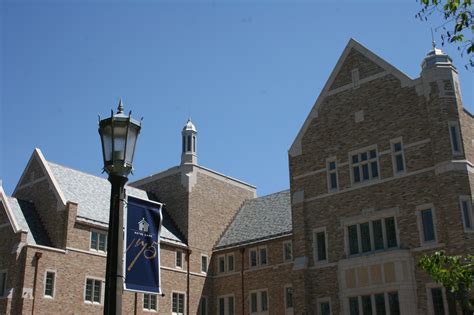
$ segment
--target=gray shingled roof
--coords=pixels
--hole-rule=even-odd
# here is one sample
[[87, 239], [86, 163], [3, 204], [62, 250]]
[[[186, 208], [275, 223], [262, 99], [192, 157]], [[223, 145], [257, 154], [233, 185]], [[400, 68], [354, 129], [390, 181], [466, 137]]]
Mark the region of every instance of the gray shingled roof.
[[28, 232], [27, 237], [27, 242], [30, 244], [35, 244], [47, 246], [50, 246], [50, 241], [44, 228], [39, 218], [35, 208], [33, 204], [29, 202], [17, 199], [13, 197], [8, 197], [8, 203], [18, 224], [20, 229]]
[[[96, 222], [103, 225], [108, 225], [111, 187], [107, 179], [99, 177], [69, 168], [52, 162], [47, 162], [66, 199], [78, 204], [78, 217], [89, 221]], [[168, 216], [164, 215], [164, 220], [160, 237], [180, 244], [185, 244], [185, 240], [179, 233], [178, 229], [174, 227]], [[130, 186], [126, 186], [127, 194], [139, 198], [148, 200], [147, 193], [143, 190], [135, 188]]]
[[241, 245], [252, 242], [264, 240], [273, 237], [292, 233], [291, 209], [290, 190], [280, 192], [245, 201], [241, 208], [234, 219], [230, 224], [217, 244], [215, 249], [219, 249], [232, 246]]

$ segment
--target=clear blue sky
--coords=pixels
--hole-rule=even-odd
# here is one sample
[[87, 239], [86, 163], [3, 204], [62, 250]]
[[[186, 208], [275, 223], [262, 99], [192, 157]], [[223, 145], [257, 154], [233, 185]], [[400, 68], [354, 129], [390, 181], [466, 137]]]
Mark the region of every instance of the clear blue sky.
[[[34, 148], [39, 146], [47, 160], [99, 175], [102, 165], [99, 136], [97, 132], [97, 115], [106, 116], [122, 96], [127, 110], [131, 109], [137, 118], [144, 117], [142, 133], [138, 142], [135, 164], [135, 175], [130, 177], [132, 181], [178, 164], [180, 160], [180, 131], [190, 115], [198, 129], [199, 164], [258, 186], [258, 196], [289, 188], [287, 151], [351, 36], [414, 79], [419, 75], [421, 61], [431, 47], [430, 27], [440, 22], [436, 19], [423, 23], [413, 18], [420, 6], [415, 0], [391, 1], [160, 1], [4, 1], [0, 2], [1, 42], [0, 57], [0, 131], [0, 177], [8, 194], [12, 192]], [[459, 70], [465, 106], [473, 112], [473, 74], [462, 67], [468, 60], [462, 60], [455, 48], [447, 48]]]

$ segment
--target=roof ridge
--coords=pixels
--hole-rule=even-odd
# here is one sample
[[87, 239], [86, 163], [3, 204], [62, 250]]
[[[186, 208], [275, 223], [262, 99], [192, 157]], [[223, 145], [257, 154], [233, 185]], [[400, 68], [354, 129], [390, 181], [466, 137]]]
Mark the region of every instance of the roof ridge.
[[281, 191], [276, 192], [261, 196], [256, 197], [252, 199], [248, 199], [245, 201], [250, 201], [262, 198], [269, 197], [275, 195], [284, 193], [289, 192], [290, 192], [290, 189], [289, 188]]

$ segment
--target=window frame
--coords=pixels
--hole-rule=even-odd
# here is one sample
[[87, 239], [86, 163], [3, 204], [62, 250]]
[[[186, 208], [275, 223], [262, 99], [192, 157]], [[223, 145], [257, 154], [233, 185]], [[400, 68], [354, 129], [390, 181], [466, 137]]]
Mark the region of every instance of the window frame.
[[[105, 280], [102, 278], [90, 276], [86, 275], [84, 285], [84, 292], [83, 300], [84, 298], [84, 303], [94, 305], [103, 305], [104, 301], [105, 291], [104, 293], [105, 287]], [[86, 300], [87, 284], [87, 280], [91, 280], [93, 281], [92, 294], [92, 301], [88, 300]], [[96, 280], [100, 282], [100, 291], [101, 289], [99, 300], [100, 298], [100, 302], [98, 302], [94, 301], [94, 292], [95, 284]]]
[[[249, 249], [249, 268], [252, 269], [264, 267], [270, 265], [267, 245], [264, 245], [260, 246], [256, 246]], [[266, 256], [266, 263], [262, 265], [261, 256], [261, 250], [265, 250]], [[256, 264], [254, 267], [252, 264], [252, 252], [256, 252]]]
[[[283, 262], [289, 262], [293, 261], [293, 251], [292, 240], [287, 240], [282, 242], [283, 258]], [[288, 245], [290, 246], [290, 256], [292, 257], [288, 258], [286, 256], [286, 250], [285, 246]]]
[[322, 303], [328, 303], [329, 305], [330, 315], [334, 314], [333, 313], [332, 311], [331, 298], [329, 297], [325, 297], [323, 298], [317, 298], [316, 302], [317, 306], [316, 314], [318, 315], [322, 315], [321, 312], [321, 307], [320, 307]]
[[1, 271], [0, 269], [0, 274], [4, 274], [4, 284], [0, 283], [0, 285], [3, 285], [3, 289], [2, 287], [0, 287], [0, 292], [3, 290], [3, 294], [0, 295], [0, 299], [8, 297], [9, 294], [7, 285], [8, 279], [8, 270], [6, 269], [2, 269]]
[[[57, 275], [57, 271], [55, 270], [50, 269], [46, 269], [44, 273], [43, 288], [43, 298], [52, 299], [56, 298], [55, 297], [56, 283]], [[53, 280], [52, 295], [46, 295], [46, 291], [47, 277], [48, 273], [52, 274], [54, 275]]]
[[351, 70], [351, 81], [353, 89], [358, 89], [360, 86], [360, 73], [358, 68], [355, 68]]
[[[319, 228], [313, 229], [313, 256], [314, 264], [317, 265], [327, 264], [329, 262], [328, 255], [328, 240], [327, 231], [326, 227], [321, 227]], [[318, 245], [317, 234], [322, 232], [324, 233], [325, 249], [325, 259], [321, 260], [319, 260], [318, 253]]]
[[[143, 295], [142, 306], [142, 310], [146, 312], [158, 312], [158, 295], [156, 294], [148, 293], [144, 293]], [[150, 308], [146, 308], [145, 305], [145, 295], [148, 295], [151, 299], [152, 295], [154, 298], [155, 296], [155, 309]], [[151, 300], [150, 298], [150, 305], [151, 307]]]
[[[209, 257], [207, 255], [203, 254], [201, 254], [201, 256], [200, 263], [201, 267], [200, 269], [202, 274], [207, 274], [208, 270], [209, 262]], [[203, 258], [205, 258], [206, 262], [205, 267], [203, 264]]]
[[[392, 159], [392, 167], [394, 176], [399, 176], [405, 174], [407, 171], [407, 167], [406, 163], [404, 146], [402, 137], [398, 137], [390, 140], [390, 144]], [[396, 158], [400, 155], [401, 156], [403, 165], [403, 170], [399, 171], [397, 169], [397, 162]], [[395, 145], [400, 142], [401, 147], [401, 151], [395, 151]]]
[[434, 309], [432, 293], [431, 289], [438, 289], [438, 288], [442, 290], [442, 295], [444, 312], [445, 314], [449, 314], [449, 308], [445, 289], [440, 285], [436, 283], [427, 283], [426, 285], [427, 307], [427, 311], [429, 315], [434, 315]]
[[[208, 297], [206, 296], [201, 296], [199, 304], [198, 315], [204, 315], [208, 315], [209, 311], [208, 306], [209, 308]], [[202, 305], [206, 305], [205, 306], [205, 310], [204, 314], [203, 314], [202, 309]], [[204, 304], [203, 303], [204, 300]]]
[[[467, 195], [463, 195], [459, 196], [459, 202], [461, 213], [464, 232], [469, 233], [474, 233], [474, 209], [471, 196]], [[468, 210], [468, 214], [470, 217], [468, 218], [471, 226], [472, 227], [468, 228], [466, 222], [467, 222], [467, 218], [465, 216], [463, 205], [464, 202], [467, 202]]]
[[[182, 315], [186, 314], [186, 293], [181, 291], [172, 291], [170, 297], [171, 297], [170, 310], [172, 315]], [[173, 295], [176, 294], [178, 295], [178, 310], [177, 312], [173, 312]], [[183, 297], [183, 313], [179, 312], [179, 295], [182, 295]]]
[[[294, 294], [294, 290], [292, 284], [286, 284], [283, 289], [284, 300], [285, 314], [290, 315], [294, 313], [294, 301], [295, 303]], [[288, 307], [287, 293], [287, 289], [291, 289], [293, 290], [292, 295], [292, 306], [290, 307]]]
[[[249, 314], [252, 315], [268, 315], [270, 312], [270, 305], [271, 305], [269, 296], [268, 292], [268, 288], [264, 288], [266, 289], [258, 289], [249, 291], [248, 296], [249, 294]], [[252, 312], [251, 303], [252, 303], [251, 298], [251, 294], [256, 294], [257, 298], [257, 310], [256, 312]], [[262, 310], [262, 293], [264, 292], [266, 293], [267, 301], [267, 308], [266, 310]]]
[[[183, 269], [184, 265], [183, 260], [184, 252], [182, 250], [178, 249], [176, 249], [175, 254], [175, 268], [179, 269]], [[178, 265], [178, 253], [180, 253], [180, 265]]]
[[[326, 167], [327, 181], [328, 193], [340, 191], [339, 190], [339, 184], [338, 171], [338, 167], [337, 158], [335, 157], [331, 157], [326, 159]], [[331, 174], [335, 174], [336, 178], [336, 187], [332, 189]], [[330, 170], [330, 164], [335, 162], [335, 166], [334, 170]]]
[[[433, 204], [431, 203], [429, 204], [425, 204], [417, 206], [416, 208], [417, 224], [419, 233], [420, 247], [424, 246], [428, 246], [433, 244], [437, 244], [439, 241], [437, 227], [436, 210]], [[430, 240], [426, 241], [424, 239], [424, 228], [422, 220], [422, 212], [426, 210], [431, 210], [433, 227], [434, 235], [434, 240]]]
[[232, 298], [233, 300], [233, 305], [232, 314], [236, 315], [235, 314], [236, 302], [235, 295], [233, 294], [225, 294], [227, 295], [223, 295], [217, 296], [216, 303], [216, 313], [217, 315], [221, 314], [219, 312], [219, 301], [220, 299], [224, 299], [224, 315], [229, 315], [230, 311], [229, 304], [229, 298]]
[[[107, 253], [108, 241], [108, 235], [107, 231], [103, 231], [98, 229], [92, 228], [90, 231], [89, 236], [90, 234], [89, 243], [89, 250], [94, 252], [106, 254]], [[100, 235], [104, 235], [105, 237], [105, 246], [104, 251], [103, 251], [99, 249], [100, 239]], [[93, 233], [96, 233], [97, 235], [97, 248], [92, 248], [92, 237]]]
[[[236, 268], [235, 267], [235, 254], [233, 252], [225, 255], [225, 262], [226, 272], [235, 272]], [[229, 257], [232, 257], [233, 259], [233, 268], [232, 271], [229, 267]]]
[[[380, 162], [379, 160], [380, 154], [378, 150], [378, 146], [375, 144], [366, 147], [351, 151], [348, 153], [349, 169], [351, 185], [355, 186], [362, 185], [375, 181], [380, 180], [381, 177]], [[363, 179], [363, 175], [362, 166], [366, 164], [368, 165], [369, 179], [365, 180]], [[355, 165], [359, 167], [359, 176], [360, 180], [356, 183], [354, 176], [354, 169]], [[372, 176], [372, 171], [371, 164], [375, 161], [377, 165], [377, 176], [375, 177]], [[359, 156], [363, 153], [368, 153], [367, 159], [363, 164]], [[375, 158], [370, 158], [370, 151], [375, 150], [376, 156]], [[354, 164], [352, 156], [358, 155], [358, 162]]]
[[[452, 154], [454, 156], [456, 156], [463, 155], [464, 151], [463, 150], [463, 144], [460, 130], [460, 126], [458, 122], [456, 121], [449, 121], [448, 124], [449, 137], [451, 146]], [[453, 140], [454, 137], [458, 143], [459, 150], [455, 150]], [[452, 130], [453, 126], [455, 129], [456, 134], [453, 135]]]

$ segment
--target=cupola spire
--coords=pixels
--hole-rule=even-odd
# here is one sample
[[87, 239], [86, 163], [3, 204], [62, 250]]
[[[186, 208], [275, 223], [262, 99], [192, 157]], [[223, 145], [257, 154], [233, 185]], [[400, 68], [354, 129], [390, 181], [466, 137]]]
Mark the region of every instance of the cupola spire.
[[190, 117], [182, 130], [182, 145], [181, 164], [197, 164], [197, 150], [196, 152], [197, 144], [197, 132], [196, 128], [192, 122]]

